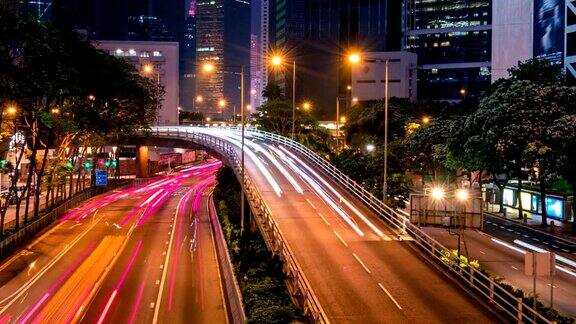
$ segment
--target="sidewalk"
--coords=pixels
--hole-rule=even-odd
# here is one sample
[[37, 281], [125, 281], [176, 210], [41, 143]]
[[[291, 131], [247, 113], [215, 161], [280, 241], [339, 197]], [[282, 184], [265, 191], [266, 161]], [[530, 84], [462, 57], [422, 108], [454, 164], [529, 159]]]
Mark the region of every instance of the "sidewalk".
[[540, 215], [530, 213], [529, 211], [524, 211], [527, 216], [527, 221], [518, 218], [519, 214], [517, 209], [505, 206], [506, 214], [499, 213], [499, 204], [487, 204], [488, 208], [484, 210], [485, 213], [511, 221], [523, 226], [526, 226], [536, 231], [542, 232], [551, 235], [553, 235], [565, 240], [576, 243], [576, 235], [572, 234], [572, 224], [549, 218], [548, 218], [547, 222], [549, 226], [545, 228], [541, 228], [542, 218]]

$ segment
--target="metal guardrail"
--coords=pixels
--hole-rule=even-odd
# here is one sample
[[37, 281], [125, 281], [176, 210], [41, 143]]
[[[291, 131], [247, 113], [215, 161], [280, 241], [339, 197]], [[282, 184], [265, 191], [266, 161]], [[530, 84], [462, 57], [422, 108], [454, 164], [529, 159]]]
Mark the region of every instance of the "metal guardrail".
[[[330, 323], [315, 295], [313, 290], [286, 240], [275, 222], [271, 212], [261, 195], [257, 187], [253, 183], [249, 175], [245, 173], [244, 182], [245, 192], [258, 225], [269, 248], [284, 260], [284, 269], [288, 279], [288, 287], [292, 296], [299, 302], [303, 309], [304, 314], [317, 323]], [[241, 180], [241, 163], [235, 148], [225, 140], [203, 133], [196, 132], [192, 129], [184, 127], [173, 128], [163, 127], [152, 128], [150, 135], [155, 135], [159, 137], [164, 137], [190, 140], [198, 144], [206, 146], [216, 151], [223, 156], [227, 157], [237, 177]]]
[[209, 216], [211, 225], [215, 238], [214, 242], [220, 270], [224, 287], [224, 291], [227, 307], [228, 315], [232, 323], [237, 324], [242, 324], [246, 322], [246, 318], [241, 294], [239, 286], [235, 276], [229, 253], [223, 232], [219, 221], [216, 214], [216, 210], [214, 205], [214, 201], [210, 198], [209, 209]]
[[245, 133], [251, 136], [282, 145], [299, 153], [310, 161], [326, 175], [337, 181], [340, 185], [349, 191], [356, 198], [368, 206], [379, 218], [392, 227], [412, 237], [415, 244], [430, 257], [450, 272], [455, 277], [469, 284], [470, 288], [484, 297], [492, 304], [518, 322], [535, 323], [552, 323], [520, 298], [511, 293], [487, 275], [473, 268], [463, 269], [455, 262], [447, 265], [443, 255], [448, 249], [414, 225], [403, 215], [385, 204], [330, 163], [303, 145], [290, 139], [274, 134], [258, 130], [251, 129]]
[[[103, 189], [94, 188], [82, 193], [77, 194], [70, 199], [65, 201], [61, 204], [17, 231], [11, 235], [0, 241], [0, 259], [5, 257], [32, 237], [47, 227], [53, 222], [63, 215], [69, 210], [79, 205], [89, 199], [99, 194], [101, 194], [107, 191], [116, 189], [126, 185], [120, 184]], [[127, 187], [135, 185], [133, 183], [128, 185]]]

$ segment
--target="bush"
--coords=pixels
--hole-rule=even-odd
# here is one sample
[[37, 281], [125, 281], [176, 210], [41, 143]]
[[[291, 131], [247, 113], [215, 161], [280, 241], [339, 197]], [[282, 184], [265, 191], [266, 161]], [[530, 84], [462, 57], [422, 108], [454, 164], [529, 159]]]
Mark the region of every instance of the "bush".
[[287, 323], [302, 318], [301, 313], [293, 304], [284, 281], [285, 277], [282, 271], [282, 262], [279, 257], [271, 254], [268, 250], [264, 240], [258, 232], [245, 231], [241, 237], [239, 228], [240, 220], [239, 204], [240, 194], [240, 187], [232, 170], [228, 167], [222, 167], [219, 171], [217, 177], [218, 183], [214, 191], [214, 197], [217, 202], [217, 210], [227, 244], [230, 252], [235, 273], [240, 286], [247, 318], [249, 323]]

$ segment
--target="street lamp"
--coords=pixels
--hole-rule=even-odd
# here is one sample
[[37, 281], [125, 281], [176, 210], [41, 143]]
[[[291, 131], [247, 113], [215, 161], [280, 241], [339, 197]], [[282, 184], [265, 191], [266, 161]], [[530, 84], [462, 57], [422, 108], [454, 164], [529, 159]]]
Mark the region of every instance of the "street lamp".
[[[244, 231], [245, 213], [245, 199], [244, 195], [245, 189], [245, 124], [245, 112], [246, 108], [245, 101], [245, 65], [232, 65], [227, 67], [236, 68], [240, 68], [240, 96], [241, 118], [241, 207], [241, 235]], [[202, 68], [204, 72], [210, 73], [214, 71], [215, 67], [213, 64], [208, 62], [203, 64]], [[222, 107], [226, 106], [226, 102], [224, 99], [220, 99], [218, 103], [219, 106]]]
[[445, 195], [445, 192], [443, 188], [438, 187], [434, 187], [431, 191], [431, 197], [435, 200], [440, 200], [444, 199]]
[[469, 196], [469, 194], [468, 190], [464, 189], [458, 189], [456, 192], [455, 196], [460, 202], [464, 202], [468, 200]]
[[422, 123], [424, 124], [428, 124], [430, 121], [430, 117], [426, 116], [422, 117]]
[[[383, 202], [386, 203], [387, 197], [387, 163], [388, 141], [388, 107], [389, 95], [388, 91], [389, 85], [389, 59], [383, 59], [367, 58], [376, 62], [379, 61], [385, 64], [384, 101], [384, 108], [385, 112], [384, 121], [384, 155], [383, 196]], [[352, 65], [360, 63], [362, 59], [361, 55], [358, 53], [353, 53], [349, 55], [348, 60]], [[352, 102], [355, 102], [354, 98]]]
[[[295, 128], [295, 112], [296, 108], [295, 103], [296, 81], [296, 63], [294, 59], [292, 62], [292, 128], [291, 139], [294, 140]], [[283, 65], [283, 61], [284, 61], [283, 57], [277, 54], [271, 57], [270, 62], [271, 66], [279, 67]]]
[[6, 113], [9, 115], [15, 115], [17, 111], [17, 110], [16, 106], [12, 105], [9, 105], [6, 109]]
[[196, 96], [195, 100], [198, 104], [199, 103], [203, 102], [203, 97], [199, 95], [197, 96]]
[[359, 100], [357, 97], [353, 97], [355, 98], [352, 98], [352, 102], [353, 104], [357, 104]]
[[302, 106], [305, 111], [306, 111], [310, 110], [311, 106], [312, 105], [308, 102], [304, 102]]

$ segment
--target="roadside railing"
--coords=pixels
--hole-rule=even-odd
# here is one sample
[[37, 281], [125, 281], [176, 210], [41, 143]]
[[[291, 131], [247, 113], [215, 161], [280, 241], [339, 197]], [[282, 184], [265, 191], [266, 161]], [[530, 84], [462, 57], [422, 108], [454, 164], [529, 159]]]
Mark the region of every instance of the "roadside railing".
[[473, 267], [465, 268], [460, 267], [458, 262], [454, 260], [447, 263], [443, 255], [448, 249], [430, 236], [425, 233], [417, 226], [411, 223], [408, 218], [385, 204], [330, 163], [303, 145], [297, 142], [282, 136], [254, 129], [246, 131], [246, 135], [284, 146], [298, 153], [310, 161], [314, 163], [315, 167], [334, 180], [347, 190], [357, 199], [362, 202], [368, 207], [382, 220], [394, 229], [410, 236], [415, 244], [433, 260], [462, 282], [466, 282], [470, 289], [483, 296], [492, 304], [518, 322], [535, 323], [552, 323], [529, 305], [520, 297], [515, 295], [486, 275]]
[[[303, 308], [304, 314], [317, 323], [330, 323], [315, 295], [313, 290], [286, 240], [280, 230], [256, 185], [254, 185], [247, 171], [244, 177], [244, 184], [245, 192], [258, 225], [269, 248], [280, 256], [284, 262], [284, 269], [288, 279], [288, 287], [293, 298], [297, 300]], [[241, 182], [241, 162], [236, 149], [225, 140], [208, 134], [195, 131], [193, 127], [157, 127], [152, 129], [149, 134], [155, 136], [190, 140], [197, 144], [205, 146], [217, 152], [227, 158], [237, 177]]]
[[[85, 202], [86, 200], [91, 198], [106, 191], [113, 190], [119, 187], [125, 186], [125, 184], [120, 183], [117, 185], [113, 185], [105, 189], [103, 188], [92, 188], [84, 192], [80, 193], [65, 201], [61, 204], [18, 230], [14, 233], [0, 241], [0, 259], [5, 257], [28, 240], [41, 231], [46, 228], [69, 210]], [[133, 185], [132, 183], [127, 186]]]
[[215, 237], [214, 241], [219, 265], [221, 272], [228, 314], [229, 317], [232, 323], [237, 324], [242, 324], [246, 322], [246, 318], [244, 310], [241, 292], [235, 275], [222, 228], [219, 222], [213, 200], [210, 198], [209, 209], [209, 215], [211, 227]]

